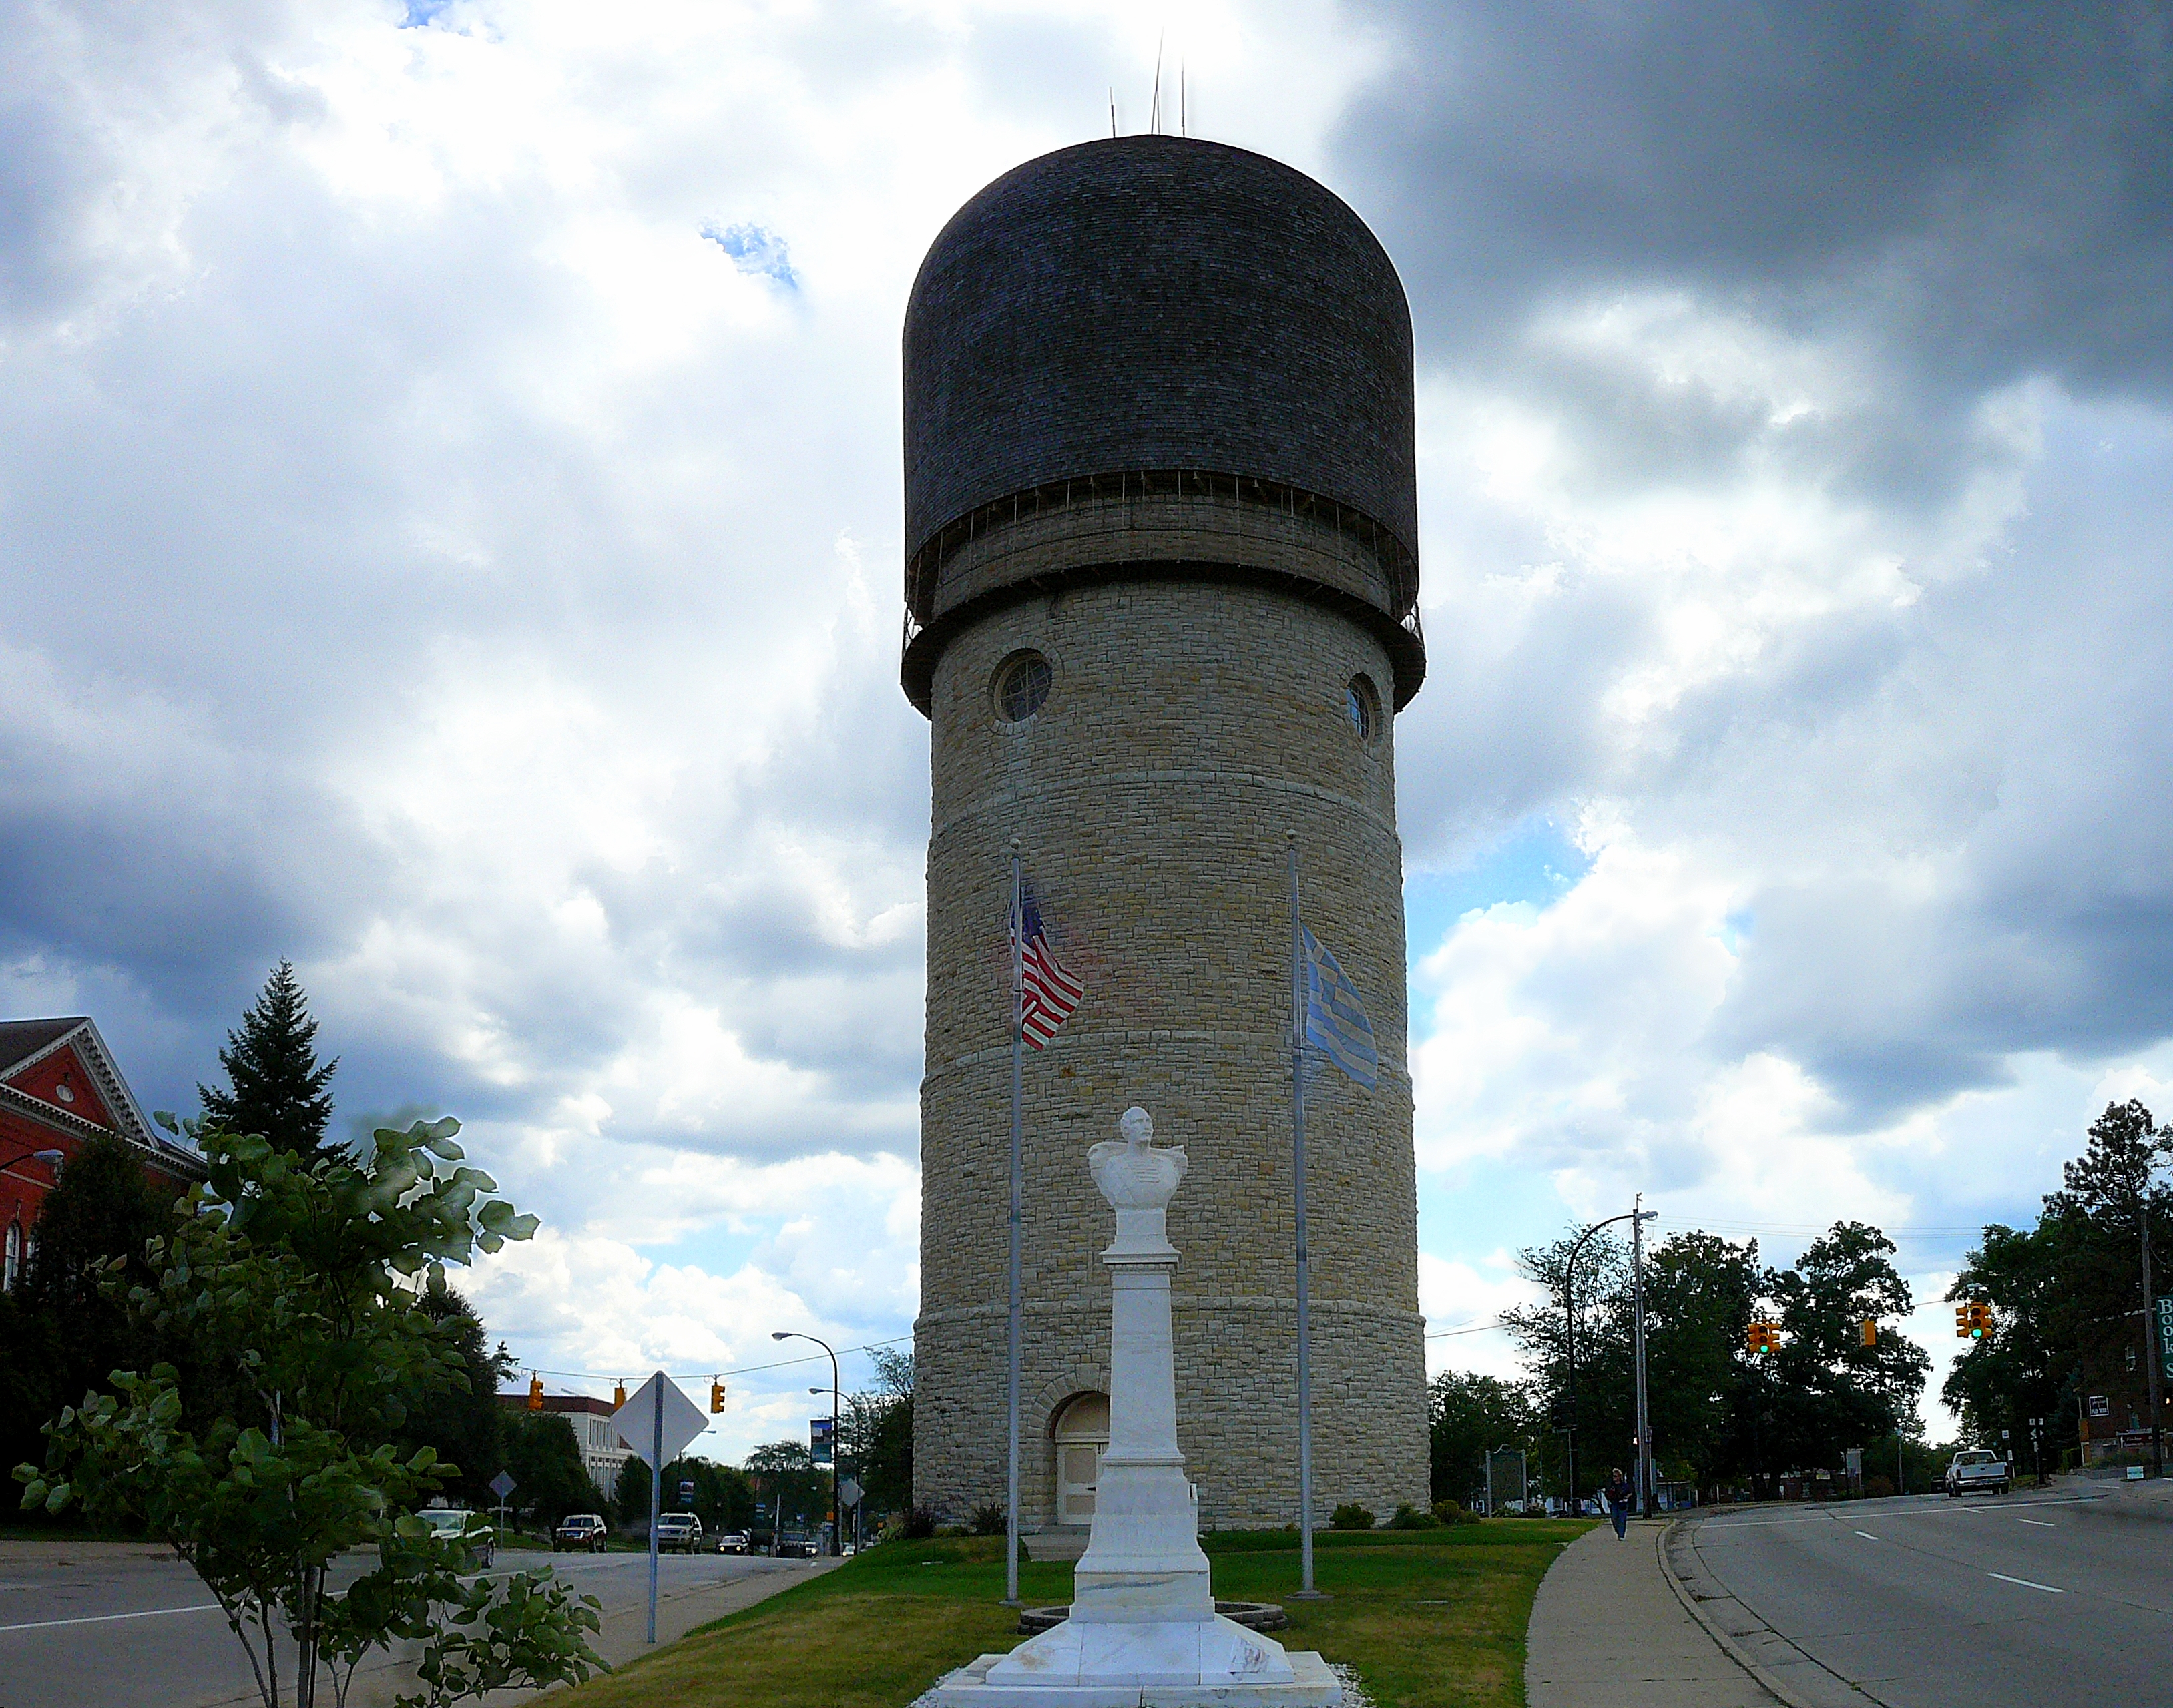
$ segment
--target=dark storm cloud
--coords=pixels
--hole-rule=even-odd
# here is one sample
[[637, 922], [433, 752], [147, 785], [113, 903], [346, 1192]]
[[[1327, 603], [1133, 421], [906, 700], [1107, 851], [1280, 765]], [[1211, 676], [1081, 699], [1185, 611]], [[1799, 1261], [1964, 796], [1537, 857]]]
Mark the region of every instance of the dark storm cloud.
[[[1650, 493], [1820, 493], [1854, 523], [1771, 584], [1787, 618], [1737, 614], [1745, 655], [1630, 727], [1602, 709], [1610, 690], [1653, 667], [1676, 611], [1728, 611], [1728, 582], [1595, 573], [1573, 542], [1523, 537], [1458, 474], [1436, 479], [1426, 517], [1432, 680], [1399, 729], [1410, 845], [1424, 857], [1462, 832], [1596, 796], [1618, 804], [1642, 836], [1729, 849], [1746, 885], [1743, 961], [1708, 1041], [1721, 1058], [1772, 1049], [1816, 1075], [1847, 1127], [1869, 1127], [2010, 1075], [2015, 1053], [2045, 1049], [2096, 1061], [2173, 1034], [2173, 831], [2161, 685], [2173, 678], [2165, 497], [2173, 466], [2163, 411], [2173, 401], [2173, 6], [2163, 4], [1469, 3], [1376, 3], [1390, 52], [1338, 128], [1340, 180], [1394, 255], [1412, 297], [1421, 368], [1518, 402], [1552, 431], [1550, 477], [1587, 527]], [[1891, 562], [1910, 590], [1868, 599], [1841, 585], [1871, 561]], [[1520, 607], [1487, 580], [1553, 564], [1550, 594]], [[1774, 548], [1753, 540], [1729, 573], [1772, 575]], [[1967, 518], [1987, 504], [2012, 516], [1987, 542]], [[1750, 366], [1709, 356], [1742, 332]], [[1615, 313], [1608, 337], [1566, 332]]]
[[1345, 115], [1339, 154], [1412, 289], [1423, 362], [1468, 364], [1519, 325], [1535, 304], [1674, 286], [1738, 301], [1761, 316], [1799, 326], [1872, 326], [1926, 385], [1971, 390], [2045, 371], [2083, 385], [2164, 392], [2173, 368], [2173, 7], [2124, 0], [2073, 4], [1668, 0], [1642, 6], [1523, 0], [1447, 6], [1383, 0], [1367, 9], [1389, 32], [1394, 65]]

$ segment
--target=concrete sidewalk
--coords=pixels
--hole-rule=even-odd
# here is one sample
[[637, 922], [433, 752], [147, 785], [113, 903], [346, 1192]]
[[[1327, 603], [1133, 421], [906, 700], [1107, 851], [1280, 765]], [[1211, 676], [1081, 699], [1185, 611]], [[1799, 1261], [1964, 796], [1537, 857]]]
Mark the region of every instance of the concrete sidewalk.
[[1600, 1525], [1564, 1551], [1540, 1584], [1529, 1623], [1525, 1677], [1529, 1708], [1781, 1708], [1780, 1700], [1751, 1678], [1691, 1615], [1670, 1583], [1660, 1549], [1668, 1522], [1658, 1520], [1631, 1523], [1626, 1539], [1617, 1541], [1610, 1525]]

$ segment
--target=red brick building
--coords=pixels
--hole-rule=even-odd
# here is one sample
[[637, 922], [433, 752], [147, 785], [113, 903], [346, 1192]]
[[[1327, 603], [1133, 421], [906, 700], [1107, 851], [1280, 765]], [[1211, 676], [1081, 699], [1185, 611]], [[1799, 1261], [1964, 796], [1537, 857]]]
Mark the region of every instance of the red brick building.
[[30, 1260], [40, 1205], [71, 1156], [101, 1133], [114, 1132], [141, 1153], [147, 1173], [180, 1189], [204, 1177], [201, 1160], [148, 1123], [93, 1021], [84, 1016], [0, 1021], [0, 1284], [13, 1289]]

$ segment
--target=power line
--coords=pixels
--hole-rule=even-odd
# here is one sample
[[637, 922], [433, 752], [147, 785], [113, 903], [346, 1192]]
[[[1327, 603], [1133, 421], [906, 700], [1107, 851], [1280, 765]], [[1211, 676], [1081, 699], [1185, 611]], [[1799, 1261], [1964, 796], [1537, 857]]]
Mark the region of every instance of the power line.
[[[700, 1382], [725, 1376], [752, 1373], [825, 1360], [826, 1354], [817, 1354], [761, 1364], [684, 1374], [666, 1372], [668, 1379], [677, 1382]], [[623, 1379], [624, 1372], [605, 1373], [559, 1370], [522, 1364], [516, 1366], [537, 1375], [612, 1383]], [[871, 1351], [913, 1339], [910, 1334], [839, 1350], [838, 1357]]]
[[1477, 1334], [1507, 1328], [1506, 1324], [1498, 1318], [1484, 1323], [1459, 1326], [1429, 1333], [1424, 1338], [1428, 1340]]

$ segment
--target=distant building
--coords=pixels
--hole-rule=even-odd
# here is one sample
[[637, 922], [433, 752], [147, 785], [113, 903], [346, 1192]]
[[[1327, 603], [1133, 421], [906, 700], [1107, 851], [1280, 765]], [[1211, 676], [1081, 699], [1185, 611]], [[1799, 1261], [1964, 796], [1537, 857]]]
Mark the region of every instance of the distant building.
[[115, 1133], [141, 1154], [143, 1166], [154, 1182], [171, 1185], [176, 1195], [205, 1176], [202, 1159], [158, 1131], [144, 1117], [108, 1047], [89, 1016], [0, 1021], [0, 1285], [14, 1288], [30, 1260], [40, 1206], [71, 1156], [100, 1134]]
[[[616, 1409], [611, 1402], [586, 1394], [563, 1391], [543, 1394], [542, 1409], [547, 1414], [565, 1416], [573, 1430], [586, 1469], [600, 1491], [607, 1496], [614, 1492], [621, 1468], [633, 1453], [617, 1437], [609, 1421]], [[514, 1412], [526, 1412], [530, 1405], [526, 1387], [517, 1391], [499, 1393], [499, 1404]]]
[[[2076, 1394], [2078, 1432], [2081, 1462], [2085, 1468], [2147, 1457], [2150, 1445], [2146, 1376], [2141, 1366], [2139, 1345], [2085, 1359]], [[2026, 1456], [2026, 1441], [2016, 1449], [2018, 1458]]]

